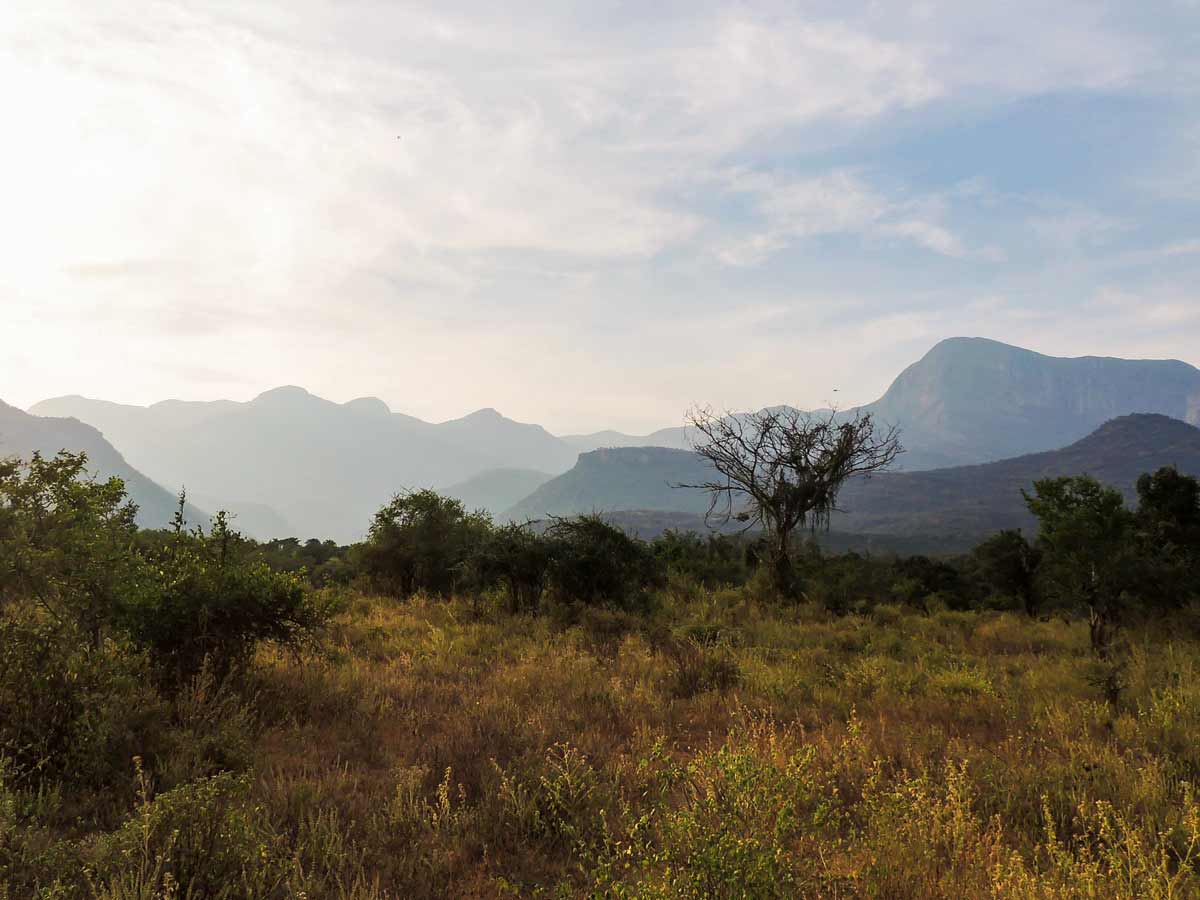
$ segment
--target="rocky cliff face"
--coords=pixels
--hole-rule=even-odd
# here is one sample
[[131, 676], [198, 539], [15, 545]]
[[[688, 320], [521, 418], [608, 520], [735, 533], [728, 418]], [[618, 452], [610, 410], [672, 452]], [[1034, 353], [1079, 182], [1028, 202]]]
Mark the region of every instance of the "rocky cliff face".
[[880, 400], [863, 407], [883, 420], [900, 425], [908, 452], [902, 460], [903, 467], [910, 470], [994, 460], [1064, 446], [1090, 433], [1106, 420], [1135, 413], [1155, 413], [1200, 425], [1200, 370], [1177, 360], [1129, 360], [1097, 357], [1055, 358], [981, 338], [955, 338], [940, 343], [903, 372]]

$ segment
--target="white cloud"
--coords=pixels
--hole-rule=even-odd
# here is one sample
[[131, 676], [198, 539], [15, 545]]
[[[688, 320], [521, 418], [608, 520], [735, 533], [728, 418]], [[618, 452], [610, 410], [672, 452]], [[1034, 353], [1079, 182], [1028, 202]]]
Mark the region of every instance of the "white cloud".
[[[939, 262], [977, 265], [979, 278], [993, 279], [1007, 233], [989, 225], [1012, 211], [985, 190], [986, 170], [944, 185], [887, 170], [887, 128], [1059, 91], [1182, 91], [1180, 53], [1165, 52], [1151, 26], [1129, 27], [1121, 5], [1070, 0], [1056, 6], [929, 2], [914, 10], [893, 4], [694, 3], [681, 15], [663, 6], [522, 5], [226, 0], [200, 4], [18, 0], [0, 11], [0, 94], [7, 122], [0, 155], [0, 332], [18, 342], [33, 368], [0, 367], [0, 397], [31, 402], [46, 394], [85, 390], [122, 400], [251, 391], [295, 380], [335, 396], [384, 393], [396, 408], [443, 417], [475, 404], [507, 406], [528, 420], [558, 414], [572, 427], [652, 421], [724, 384], [697, 374], [693, 348], [663, 337], [653, 346], [638, 336], [667, 334], [684, 318], [721, 314], [720, 328], [762, 351], [742, 356], [734, 373], [746, 390], [785, 393], [783, 337], [763, 345], [757, 329], [828, 301], [792, 295], [782, 250], [825, 235], [856, 236], [865, 248], [911, 251], [921, 278], [936, 282]], [[906, 288], [912, 272], [880, 272], [836, 301], [855, 308], [855, 326], [882, 315], [923, 317], [928, 284]], [[1088, 243], [1097, 232], [1082, 209], [1075, 220], [1035, 223], [1038, 239]], [[862, 145], [885, 161], [867, 165], [843, 158]], [[858, 259], [829, 261], [853, 277]], [[646, 390], [655, 377], [671, 389]]]

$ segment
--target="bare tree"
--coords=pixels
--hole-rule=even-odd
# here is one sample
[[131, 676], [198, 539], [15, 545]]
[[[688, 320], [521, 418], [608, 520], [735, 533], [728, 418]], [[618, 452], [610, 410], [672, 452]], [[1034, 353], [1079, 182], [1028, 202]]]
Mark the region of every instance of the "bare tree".
[[706, 490], [711, 496], [708, 519], [745, 521], [747, 528], [760, 525], [766, 533], [775, 587], [784, 597], [795, 597], [797, 589], [791, 555], [791, 538], [796, 529], [827, 527], [842, 485], [853, 476], [866, 477], [889, 466], [902, 451], [896, 427], [879, 428], [870, 414], [859, 412], [848, 418], [835, 412], [812, 414], [785, 407], [741, 415], [719, 415], [706, 408], [694, 408], [687, 416], [693, 448], [717, 470], [713, 481], [683, 486]]

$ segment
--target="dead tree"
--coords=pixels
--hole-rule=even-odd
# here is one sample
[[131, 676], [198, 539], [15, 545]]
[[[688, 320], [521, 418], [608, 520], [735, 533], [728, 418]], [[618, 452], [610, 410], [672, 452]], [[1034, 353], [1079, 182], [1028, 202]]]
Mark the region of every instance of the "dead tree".
[[849, 477], [866, 477], [889, 466], [902, 451], [896, 427], [878, 428], [870, 413], [857, 412], [852, 417], [835, 412], [812, 414], [785, 407], [741, 415], [716, 415], [710, 409], [694, 408], [686, 417], [695, 451], [712, 465], [717, 476], [711, 481], [683, 486], [706, 490], [711, 496], [707, 519], [745, 522], [747, 528], [761, 526], [767, 540], [774, 586], [782, 597], [794, 598], [798, 593], [791, 553], [791, 538], [798, 528], [827, 528], [840, 490]]

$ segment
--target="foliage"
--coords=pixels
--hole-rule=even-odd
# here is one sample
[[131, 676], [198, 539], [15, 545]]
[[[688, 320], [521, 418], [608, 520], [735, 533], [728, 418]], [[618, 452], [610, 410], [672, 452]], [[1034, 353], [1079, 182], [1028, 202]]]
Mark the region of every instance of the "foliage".
[[1137, 483], [1138, 498], [1137, 522], [1140, 548], [1145, 561], [1146, 592], [1156, 599], [1156, 606], [1178, 608], [1200, 592], [1200, 480], [1183, 475], [1172, 467], [1164, 467], [1153, 473], [1142, 474]]
[[618, 606], [633, 607], [645, 599], [647, 589], [661, 580], [661, 571], [648, 547], [606, 522], [598, 515], [555, 519], [546, 534], [552, 542], [551, 581], [560, 599], [588, 604], [610, 603]]
[[180, 680], [195, 677], [207, 660], [219, 676], [247, 660], [261, 641], [296, 650], [310, 641], [332, 611], [307, 592], [299, 576], [272, 570], [267, 564], [249, 559], [240, 535], [231, 529], [225, 516], [219, 513], [209, 534], [199, 529], [188, 532], [182, 525], [182, 500], [173, 536], [151, 560], [153, 579], [123, 614], [122, 624], [136, 643], [148, 649], [161, 668]]
[[1039, 610], [1039, 600], [1036, 574], [1042, 558], [1041, 548], [1031, 545], [1019, 530], [1005, 530], [996, 533], [976, 547], [972, 554], [972, 562], [978, 578], [990, 592], [1012, 598], [1030, 616], [1036, 615]]
[[491, 529], [477, 545], [470, 559], [470, 566], [476, 578], [484, 585], [502, 585], [508, 598], [509, 611], [515, 613], [536, 609], [548, 584], [554, 549], [553, 544], [527, 524], [510, 523], [502, 527]]
[[126, 778], [129, 759], [139, 748], [139, 733], [161, 726], [167, 711], [147, 682], [148, 668], [144, 659], [110, 646], [96, 650], [72, 628], [27, 618], [0, 622], [0, 760], [6, 761], [8, 785], [35, 792], [62, 789], [97, 790]]
[[1034, 483], [1034, 495], [1026, 495], [1027, 505], [1039, 521], [1038, 544], [1044, 555], [1042, 571], [1048, 593], [1060, 604], [1088, 611], [1092, 647], [1102, 655], [1106, 654], [1111, 640], [1111, 628], [1139, 586], [1137, 557], [1134, 541], [1134, 516], [1125, 506], [1122, 494], [1086, 475], [1042, 480]]
[[127, 499], [123, 483], [118, 478], [99, 483], [87, 476], [87, 455], [64, 452], [49, 460], [35, 453], [26, 464], [18, 460], [0, 461], [0, 596], [32, 599], [57, 621], [78, 627], [98, 649], [107, 626], [113, 621], [127, 593], [134, 590], [140, 570], [132, 548], [136, 537], [135, 508]]
[[707, 587], [742, 584], [748, 576], [746, 542], [739, 537], [712, 533], [703, 537], [693, 532], [682, 532], [667, 530], [652, 542], [651, 548], [656, 558], [674, 573], [686, 576]]
[[490, 521], [484, 512], [467, 513], [460, 500], [440, 495], [430, 489], [397, 495], [376, 514], [361, 554], [361, 567], [381, 591], [405, 598], [418, 591], [447, 596], [458, 586], [464, 575], [464, 566], [488, 530]]

